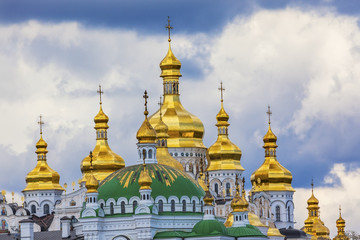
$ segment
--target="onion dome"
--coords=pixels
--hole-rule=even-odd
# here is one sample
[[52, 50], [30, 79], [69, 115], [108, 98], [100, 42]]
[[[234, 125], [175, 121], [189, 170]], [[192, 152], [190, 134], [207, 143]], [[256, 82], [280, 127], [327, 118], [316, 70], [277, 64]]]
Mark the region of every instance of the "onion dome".
[[238, 181], [238, 177], [236, 174], [236, 182], [235, 180], [236, 188], [236, 193], [234, 197], [231, 202], [231, 207], [233, 210], [233, 212], [242, 212], [245, 204], [243, 199], [240, 195], [240, 193]]
[[204, 236], [220, 235], [225, 236], [228, 234], [226, 227], [222, 223], [217, 220], [203, 220], [195, 224], [195, 225], [192, 230], [193, 233]]
[[[221, 108], [219, 112], [216, 117], [217, 121], [218, 133], [218, 137], [216, 141], [208, 150], [209, 161], [209, 165], [206, 171], [227, 170], [235, 170], [244, 171], [244, 168], [241, 166], [240, 161], [242, 154], [241, 150], [234, 144], [230, 140], [228, 136], [228, 127], [230, 124], [228, 123], [229, 115], [225, 111], [223, 105], [223, 99], [221, 96]], [[221, 82], [221, 90], [224, 90]]]
[[[171, 196], [177, 196], [179, 199], [183, 196], [188, 196], [190, 199], [194, 196], [200, 199], [205, 195], [205, 193], [195, 180], [194, 180], [183, 171], [165, 165], [155, 164], [146, 164], [146, 169], [152, 181], [151, 188], [152, 190], [151, 195], [155, 200], [157, 196], [163, 196], [167, 198]], [[124, 197], [129, 200], [132, 196], [140, 196], [139, 191], [140, 187], [139, 182], [140, 176], [143, 169], [143, 164], [139, 164], [120, 169], [113, 173], [100, 183], [98, 190], [99, 194], [98, 199], [102, 199], [106, 202], [110, 197], [116, 200], [122, 197]]]
[[156, 133], [154, 129], [149, 122], [147, 117], [148, 113], [147, 108], [147, 91], [145, 91], [145, 96], [144, 94], [145, 102], [145, 112], [144, 110], [145, 119], [143, 122], [136, 135], [136, 139], [137, 138], [139, 143], [155, 143], [156, 137]]
[[342, 218], [341, 213], [341, 207], [339, 207], [339, 217], [336, 222], [336, 226], [338, 230], [338, 234], [337, 235], [333, 240], [349, 240], [349, 237], [345, 235], [345, 220]]
[[47, 148], [47, 144], [42, 136], [42, 125], [43, 123], [40, 116], [40, 122], [39, 120], [40, 128], [40, 138], [36, 145], [37, 151], [36, 149], [37, 159], [37, 164], [35, 168], [26, 175], [26, 181], [27, 185], [23, 191], [44, 190], [64, 190], [59, 183], [60, 175], [54, 170], [48, 166], [46, 156], [48, 152]]
[[269, 117], [269, 124], [268, 131], [263, 139], [264, 143], [265, 155], [265, 159], [263, 163], [251, 176], [251, 182], [254, 187], [252, 190], [253, 192], [270, 191], [295, 191], [291, 185], [292, 180], [292, 176], [291, 172], [281, 165], [278, 161], [276, 157], [276, 150], [277, 146], [276, 144], [277, 138], [271, 129], [270, 120], [270, 106], [268, 111]]
[[[124, 167], [125, 163], [124, 159], [120, 156], [112, 151], [108, 143], [107, 130], [109, 128], [108, 124], [109, 118], [103, 111], [102, 106], [101, 95], [103, 92], [100, 85], [98, 92], [100, 95], [100, 109], [98, 113], [94, 118], [96, 134], [96, 143], [95, 147], [92, 152], [93, 156], [93, 168], [92, 173], [97, 180], [101, 181], [107, 177], [111, 173], [115, 171]], [[90, 157], [88, 154], [82, 161], [80, 166], [82, 174], [82, 177], [79, 181], [79, 183], [86, 183], [87, 179], [87, 175], [90, 171]]]
[[144, 163], [143, 165], [143, 171], [141, 171], [140, 176], [138, 182], [138, 183], [140, 186], [140, 190], [149, 189], [151, 189], [152, 180], [148, 173], [148, 170], [147, 172], [146, 167]]
[[319, 218], [315, 218], [314, 220], [313, 227], [313, 232], [317, 238], [326, 239], [330, 239], [329, 235], [330, 233], [329, 229], [327, 228]]
[[95, 178], [92, 172], [93, 168], [92, 164], [93, 160], [93, 156], [91, 151], [89, 155], [90, 157], [90, 171], [87, 175], [85, 186], [87, 189], [87, 193], [96, 193], [98, 188], [99, 184], [98, 180]]
[[205, 195], [203, 199], [205, 204], [205, 206], [213, 206], [214, 197], [212, 195], [209, 190], [209, 177], [207, 172], [207, 182], [206, 187], [207, 185], [207, 190], [205, 191]]
[[[167, 143], [169, 137], [168, 132], [168, 128], [166, 124], [162, 121], [161, 113], [160, 111], [160, 116], [158, 124], [155, 126], [156, 138], [157, 145], [156, 158], [158, 163], [161, 164], [170, 166], [180, 170], [184, 170], [182, 165], [175, 159], [171, 156], [168, 150]], [[160, 101], [161, 103], [161, 98]]]
[[278, 229], [274, 227], [269, 227], [268, 231], [267, 232], [267, 236], [272, 237], [276, 237], [274, 236], [279, 237], [284, 237], [284, 235], [282, 235]]
[[207, 184], [205, 184], [205, 175], [203, 173], [203, 160], [201, 157], [200, 162], [200, 169], [199, 178], [197, 180], [198, 184], [201, 186], [204, 191], [207, 191], [208, 189]]
[[[200, 119], [186, 110], [182, 105], [180, 101], [179, 86], [179, 77], [181, 77], [180, 69], [181, 65], [180, 61], [175, 57], [171, 49], [170, 44], [171, 40], [169, 36], [169, 49], [167, 54], [160, 64], [161, 72], [161, 76], [163, 79], [163, 83], [164, 101], [161, 107], [161, 110], [163, 114], [163, 122], [167, 125], [169, 138], [168, 141], [168, 147], [173, 148], [188, 147], [205, 148], [202, 140], [204, 133], [204, 126]], [[160, 111], [158, 111], [148, 118], [153, 127], [158, 124], [160, 116]]]
[[244, 188], [245, 182], [245, 178], [243, 178], [242, 191], [242, 201], [243, 199], [242, 211], [248, 211], [248, 207], [249, 205], [248, 201], [247, 201], [245, 196], [246, 196], [245, 190]]
[[[262, 223], [260, 219], [256, 214], [249, 212], [248, 214], [248, 218], [250, 225], [257, 227], [266, 227], [266, 225]], [[233, 225], [234, 217], [232, 213], [229, 213], [229, 214], [224, 224], [227, 227], [231, 227]]]

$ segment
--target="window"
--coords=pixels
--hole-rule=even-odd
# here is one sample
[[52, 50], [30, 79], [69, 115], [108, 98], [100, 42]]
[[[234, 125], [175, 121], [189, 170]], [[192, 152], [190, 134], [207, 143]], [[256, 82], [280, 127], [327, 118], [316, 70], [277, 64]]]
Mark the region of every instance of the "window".
[[133, 201], [133, 209], [134, 213], [137, 206], [138, 202], [137, 204], [137, 201]]
[[49, 206], [50, 205], [46, 204], [43, 206], [43, 210], [44, 214], [49, 214]]
[[76, 206], [76, 202], [73, 200], [70, 201], [70, 206]]
[[36, 207], [37, 206], [33, 205], [31, 207], [31, 213], [34, 214], [36, 213]]
[[290, 207], [289, 205], [287, 211], [288, 209], [288, 222], [292, 221], [291, 220]]
[[276, 221], [280, 221], [280, 207], [278, 206], [276, 206]]
[[226, 183], [226, 196], [230, 196], [230, 187], [231, 187], [230, 183]]
[[114, 213], [114, 204], [112, 201], [110, 204], [110, 214], [113, 215]]
[[160, 199], [158, 203], [159, 207], [159, 213], [162, 213], [163, 211], [163, 201], [161, 200]]
[[201, 200], [201, 212], [203, 212], [203, 202]]
[[125, 214], [125, 203], [123, 200], [121, 203], [121, 214]]
[[171, 212], [175, 212], [175, 200], [171, 200]]
[[218, 184], [216, 182], [214, 185], [214, 189], [217, 195], [218, 195]]
[[182, 203], [182, 212], [186, 212], [186, 200], [183, 200]]
[[151, 148], [148, 152], [148, 158], [150, 158], [151, 159], [153, 154]]
[[104, 204], [102, 202], [100, 205], [101, 210], [102, 209], [104, 208]]
[[196, 212], [196, 204], [195, 200], [192, 201], [193, 205], [193, 210], [191, 211]]

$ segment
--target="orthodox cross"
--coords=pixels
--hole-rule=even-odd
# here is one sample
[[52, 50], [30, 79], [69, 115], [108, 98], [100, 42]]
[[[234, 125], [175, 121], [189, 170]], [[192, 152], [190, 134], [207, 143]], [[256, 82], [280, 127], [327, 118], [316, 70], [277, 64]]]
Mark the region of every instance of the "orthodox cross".
[[143, 97], [145, 101], [145, 105], [144, 103], [145, 109], [144, 113], [147, 117], [148, 114], [147, 107], [147, 101], [148, 97], [146, 89], [143, 96]]
[[93, 165], [92, 166], [93, 158], [92, 152], [91, 150], [89, 155], [90, 159], [90, 168], [92, 171]]
[[226, 90], [223, 88], [223, 84], [221, 80], [220, 86], [221, 87], [217, 89], [221, 92], [221, 102], [223, 102], [223, 92]]
[[40, 127], [40, 134], [42, 134], [42, 125], [44, 125], [44, 122], [42, 121], [42, 117], [40, 114], [38, 123]]
[[245, 178], [243, 176], [242, 183], [242, 190], [244, 190], [245, 182]]
[[170, 33], [173, 28], [170, 24], [170, 18], [168, 15], [168, 23], [165, 27], [168, 31], [168, 41], [171, 42], [171, 40]]
[[162, 104], [162, 98], [160, 95], [160, 102], [159, 100], [158, 104], [160, 107], [160, 119], [162, 119], [162, 114], [161, 110]]
[[314, 183], [313, 184], [313, 179], [312, 177], [311, 185], [312, 189], [312, 193], [313, 193], [313, 189]]
[[341, 205], [339, 205], [339, 212], [341, 218]]
[[268, 122], [270, 125], [271, 121], [271, 117], [272, 113], [270, 109], [270, 105], [268, 105], [268, 111], [266, 112], [268, 115]]
[[100, 104], [102, 104], [102, 94], [104, 93], [101, 88], [101, 85], [99, 85], [99, 90], [97, 90], [97, 93], [99, 93], [100, 99]]

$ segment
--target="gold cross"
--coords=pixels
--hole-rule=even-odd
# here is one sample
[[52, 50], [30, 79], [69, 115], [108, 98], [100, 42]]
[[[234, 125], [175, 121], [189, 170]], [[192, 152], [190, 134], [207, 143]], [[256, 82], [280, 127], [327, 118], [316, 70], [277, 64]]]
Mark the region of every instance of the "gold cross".
[[339, 212], [341, 218], [341, 205], [339, 205]]
[[312, 192], [313, 192], [314, 183], [313, 182], [313, 177], [311, 182]]
[[92, 152], [91, 150], [89, 155], [90, 159], [90, 169], [94, 168], [93, 167], [92, 163], [93, 161], [93, 157]]
[[271, 121], [271, 117], [272, 113], [270, 109], [270, 105], [268, 105], [268, 111], [266, 112], [268, 115], [268, 122], [270, 125]]
[[42, 121], [42, 117], [40, 114], [38, 123], [40, 126], [40, 134], [42, 134], [42, 125], [44, 125], [44, 122]]
[[147, 101], [148, 97], [146, 89], [143, 96], [143, 97], [145, 101], [145, 105], [144, 103], [145, 107], [145, 110], [144, 113], [146, 117], [148, 115], [147, 106]]
[[223, 92], [226, 90], [223, 88], [223, 84], [221, 80], [220, 86], [221, 87], [217, 89], [221, 92], [221, 102], [223, 102]]
[[97, 94], [98, 92], [100, 96], [100, 104], [102, 104], [102, 94], [104, 93], [101, 88], [101, 85], [99, 85], [99, 90], [97, 90]]
[[162, 119], [162, 114], [161, 110], [162, 104], [162, 98], [160, 95], [160, 102], [159, 100], [158, 104], [160, 107], [160, 119]]
[[171, 42], [171, 39], [170, 34], [172, 28], [173, 30], [173, 28], [170, 24], [170, 18], [168, 15], [168, 23], [165, 27], [168, 31], [168, 41]]

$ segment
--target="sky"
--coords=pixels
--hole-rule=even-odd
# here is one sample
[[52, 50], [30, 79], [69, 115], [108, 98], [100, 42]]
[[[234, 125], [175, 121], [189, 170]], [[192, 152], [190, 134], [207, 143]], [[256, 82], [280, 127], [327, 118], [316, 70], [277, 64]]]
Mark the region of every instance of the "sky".
[[320, 201], [321, 217], [333, 236], [336, 232], [335, 223], [341, 203], [348, 230], [360, 231], [358, 223], [360, 196], [353, 193], [360, 183], [360, 168], [357, 145], [360, 140], [360, 94], [360, 4], [356, 1], [280, 1], [170, 1], [70, 1], [30, 1], [0, 1], [0, 81], [1, 85], [0, 104], [2, 133], [0, 137], [0, 188], [20, 194], [25, 185], [25, 175], [36, 166], [35, 144], [39, 138], [38, 118], [41, 113], [44, 120], [43, 135], [48, 144], [48, 164], [61, 175], [60, 184], [75, 182], [81, 177], [80, 162], [95, 145], [94, 117], [99, 109], [98, 84], [104, 89], [103, 110], [109, 117], [109, 143], [112, 150], [124, 158], [127, 166], [136, 163], [136, 133], [143, 120], [143, 91], [148, 90], [150, 113], [155, 112], [162, 89], [159, 64], [165, 55], [168, 47], [166, 30], [167, 16], [171, 16], [173, 52], [182, 63], [180, 85], [181, 101], [186, 109], [200, 118], [205, 126], [204, 144], [208, 147], [216, 141], [215, 117], [220, 107], [220, 94], [218, 90], [221, 80], [224, 85], [224, 108], [230, 116], [230, 138], [242, 151], [242, 164], [248, 187], [251, 174], [260, 166], [264, 159], [262, 139], [267, 130], [267, 105], [272, 109], [272, 128], [278, 139], [278, 161], [293, 173], [296, 227], [301, 228], [306, 217], [306, 201], [311, 195], [310, 183], [313, 177], [315, 185], [314, 192]]

